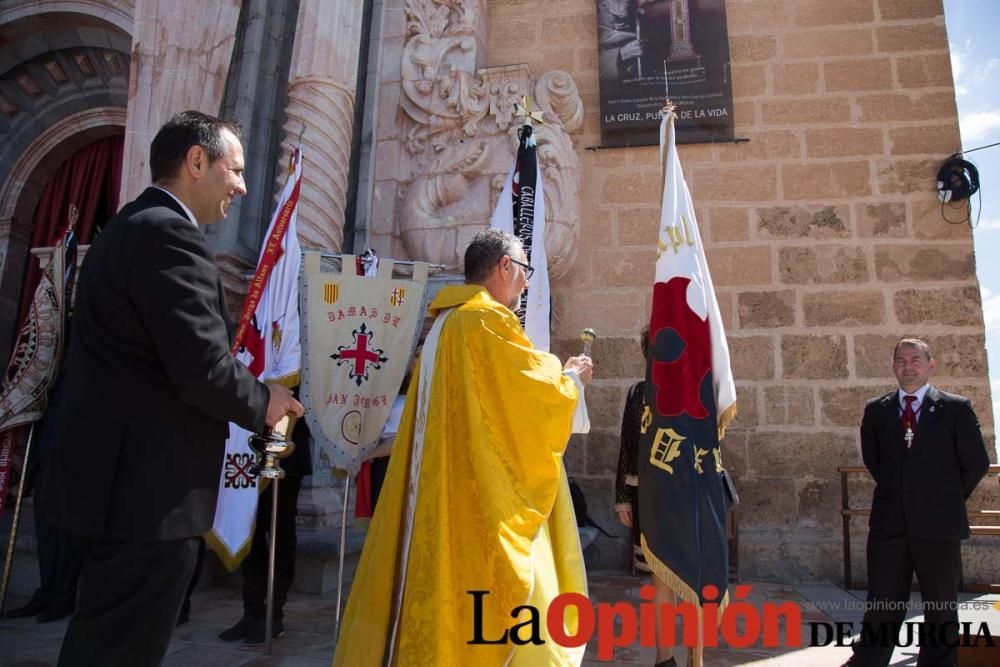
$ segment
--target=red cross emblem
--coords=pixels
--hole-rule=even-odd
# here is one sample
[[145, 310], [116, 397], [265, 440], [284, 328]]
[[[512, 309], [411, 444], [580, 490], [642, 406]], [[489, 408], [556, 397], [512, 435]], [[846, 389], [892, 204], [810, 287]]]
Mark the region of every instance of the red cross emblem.
[[390, 300], [391, 305], [398, 307], [401, 306], [404, 300], [405, 292], [405, 288], [394, 288], [391, 293]]
[[226, 454], [225, 473], [225, 479], [224, 488], [230, 488], [241, 489], [255, 487], [256, 483], [251, 470], [256, 458], [251, 454], [245, 453]]
[[360, 327], [352, 332], [354, 339], [353, 345], [338, 346], [338, 351], [331, 356], [339, 365], [350, 364], [350, 378], [356, 381], [359, 387], [368, 377], [369, 368], [380, 369], [388, 359], [384, 354], [384, 350], [371, 348], [373, 332], [367, 330], [366, 324], [362, 323]]
[[250, 360], [248, 366], [252, 374], [256, 377], [260, 377], [264, 370], [265, 365], [264, 342], [263, 334], [257, 322], [256, 312], [252, 317], [251, 324], [247, 329], [242, 345], [239, 349], [240, 352], [249, 352], [250, 356]]

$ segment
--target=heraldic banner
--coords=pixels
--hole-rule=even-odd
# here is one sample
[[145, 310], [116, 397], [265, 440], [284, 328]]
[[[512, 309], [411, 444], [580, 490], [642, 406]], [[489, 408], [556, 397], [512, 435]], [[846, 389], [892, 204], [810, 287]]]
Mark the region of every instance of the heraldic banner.
[[[292, 388], [299, 383], [301, 356], [299, 334], [298, 289], [301, 255], [296, 226], [303, 165], [301, 147], [291, 154], [288, 178], [264, 238], [254, 279], [250, 284], [231, 352], [261, 381], [280, 384]], [[249, 444], [251, 432], [234, 423], [230, 423], [213, 527], [203, 537], [229, 571], [233, 571], [249, 552], [254, 531], [259, 494], [265, 486], [253, 470], [257, 458]]]
[[62, 239], [53, 249], [31, 303], [26, 320], [14, 346], [14, 351], [0, 385], [0, 459], [0, 514], [3, 510], [11, 476], [17, 427], [35, 422], [43, 416], [49, 391], [53, 385], [63, 354], [65, 325], [75, 277], [77, 250], [77, 240], [72, 230], [76, 208], [71, 206], [71, 222]]
[[383, 259], [379, 261], [377, 275], [368, 277], [355, 275], [356, 257], [342, 255], [342, 265], [346, 270], [338, 273], [321, 271], [321, 253], [307, 251], [304, 256], [300, 297], [305, 323], [303, 330], [303, 371], [301, 394], [307, 421], [315, 442], [334, 468], [348, 471], [353, 476], [376, 446], [409, 364], [425, 314], [424, 301], [429, 264], [414, 263], [412, 279], [392, 279], [394, 261]]
[[[676, 149], [673, 113], [667, 113], [661, 124], [662, 203], [650, 328], [650, 354], [647, 368], [638, 465], [639, 512], [642, 517], [642, 547], [651, 570], [684, 600], [699, 606], [707, 602], [717, 602], [721, 608], [728, 602], [727, 510], [732, 500], [724, 473], [719, 441], [736, 411], [734, 379], [731, 372], [728, 347], [691, 200]], [[715, 596], [704, 594], [707, 586], [715, 586]]]

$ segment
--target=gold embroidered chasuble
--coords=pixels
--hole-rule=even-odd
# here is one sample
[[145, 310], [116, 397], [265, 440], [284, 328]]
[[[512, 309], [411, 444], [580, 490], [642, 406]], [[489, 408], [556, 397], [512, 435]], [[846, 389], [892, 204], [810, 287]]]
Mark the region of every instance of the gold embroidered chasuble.
[[[421, 382], [412, 382], [387, 473], [352, 586], [333, 663], [345, 667], [391, 664], [408, 666], [579, 665], [585, 648], [563, 649], [548, 637], [545, 616], [550, 600], [561, 592], [587, 594], [584, 567], [562, 456], [569, 437], [578, 388], [554, 355], [534, 349], [515, 315], [478, 285], [444, 287], [430, 307], [432, 316], [445, 311], [435, 352], [425, 348], [424, 355], [434, 354], [415, 496], [409, 488]], [[544, 645], [467, 644], [474, 636], [474, 598], [466, 591], [489, 591], [481, 598], [483, 639], [495, 640], [528, 615], [510, 616], [513, 609], [527, 603], [539, 609], [539, 633]], [[565, 632], [576, 635], [576, 615], [566, 613]], [[412, 514], [409, 547], [405, 543], [406, 523]], [[518, 634], [526, 639], [531, 632], [525, 627]], [[396, 624], [396, 643], [390, 646]]]

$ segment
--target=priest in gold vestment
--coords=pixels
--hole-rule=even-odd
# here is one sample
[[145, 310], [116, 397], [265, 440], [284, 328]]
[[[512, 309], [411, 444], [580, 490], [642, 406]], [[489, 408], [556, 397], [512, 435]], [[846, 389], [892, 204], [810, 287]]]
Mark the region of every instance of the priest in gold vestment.
[[[353, 583], [334, 656], [334, 667], [425, 666], [580, 665], [585, 647], [564, 648], [548, 637], [546, 614], [549, 604], [558, 593], [587, 593], [583, 561], [562, 456], [571, 432], [589, 429], [582, 390], [592, 375], [591, 360], [584, 356], [569, 358], [564, 367], [554, 355], [534, 349], [513, 312], [532, 272], [517, 238], [491, 229], [476, 235], [465, 253], [466, 285], [445, 287], [429, 307], [435, 322], [424, 346], [418, 380], [411, 385], [386, 477]], [[571, 606], [564, 620], [564, 634], [577, 634], [577, 619]], [[543, 643], [515, 644], [511, 633], [526, 641], [535, 631]], [[537, 623], [532, 627], [529, 606], [538, 610]]]

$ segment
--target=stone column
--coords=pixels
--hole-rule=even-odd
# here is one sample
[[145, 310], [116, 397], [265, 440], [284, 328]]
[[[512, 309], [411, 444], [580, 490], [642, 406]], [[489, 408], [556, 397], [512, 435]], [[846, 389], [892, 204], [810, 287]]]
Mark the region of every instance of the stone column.
[[192, 108], [213, 115], [219, 113], [232, 53], [241, 0], [219, 0], [208, 4], [179, 0], [136, 0], [122, 177], [121, 200], [123, 204], [135, 198], [150, 182], [148, 163], [149, 146], [159, 127], [176, 112]]
[[363, 9], [363, 3], [356, 0], [301, 0], [289, 76], [288, 101], [282, 148], [285, 161], [297, 142], [302, 128], [306, 128], [303, 138], [304, 168], [298, 213], [298, 235], [303, 246], [339, 252], [342, 245], [357, 73]]

